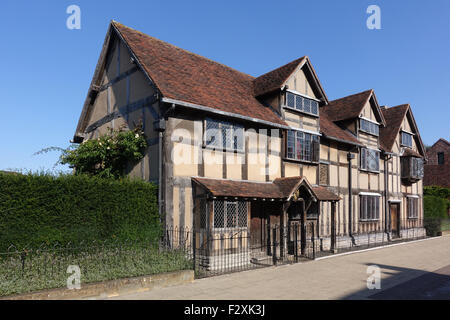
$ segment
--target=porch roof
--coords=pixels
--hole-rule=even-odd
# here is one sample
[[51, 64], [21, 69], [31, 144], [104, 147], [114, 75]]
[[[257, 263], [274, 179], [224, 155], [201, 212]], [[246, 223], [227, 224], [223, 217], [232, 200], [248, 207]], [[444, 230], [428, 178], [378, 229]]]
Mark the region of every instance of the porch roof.
[[278, 200], [289, 199], [296, 190], [302, 185], [304, 185], [318, 201], [336, 201], [341, 199], [336, 195], [325, 187], [312, 187], [304, 177], [298, 176], [296, 177], [277, 178], [271, 182], [258, 182], [238, 180], [214, 179], [193, 177], [192, 180], [206, 190], [212, 197], [227, 197], [246, 198], [269, 199], [276, 199]]
[[330, 188], [323, 186], [313, 186], [312, 188], [313, 192], [316, 196], [319, 201], [338, 201], [341, 199], [338, 195], [333, 192], [335, 191], [330, 190]]

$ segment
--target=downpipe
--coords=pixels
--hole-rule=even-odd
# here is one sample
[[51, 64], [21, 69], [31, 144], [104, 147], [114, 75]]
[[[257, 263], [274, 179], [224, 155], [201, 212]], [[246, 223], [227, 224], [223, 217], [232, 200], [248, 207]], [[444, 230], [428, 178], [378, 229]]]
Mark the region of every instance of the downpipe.
[[392, 159], [392, 156], [391, 156], [387, 154], [385, 155], [384, 164], [384, 168], [385, 188], [384, 194], [385, 196], [385, 232], [387, 236], [388, 241], [392, 241], [391, 236], [392, 236], [390, 232], [391, 228], [391, 220], [389, 204], [389, 198], [388, 200], [389, 194], [389, 186], [388, 184], [389, 180], [388, 161]]
[[348, 186], [349, 192], [349, 204], [348, 202], [349, 210], [349, 236], [352, 242], [353, 243], [351, 244], [356, 246], [356, 241], [353, 235], [353, 230], [352, 232], [353, 224], [353, 204], [352, 197], [353, 199], [352, 188], [352, 161], [355, 157], [355, 156], [350, 150], [347, 154], [348, 166], [348, 176], [349, 188]]
[[164, 211], [165, 204], [163, 198], [164, 178], [163, 169], [164, 171], [163, 162], [163, 156], [164, 148], [163, 150], [164, 139], [164, 135], [166, 128], [166, 119], [169, 112], [175, 109], [175, 104], [172, 104], [170, 108], [166, 110], [166, 111], [159, 119], [154, 122], [154, 129], [159, 133], [158, 138], [159, 147], [158, 148], [159, 171], [158, 180], [158, 212], [161, 225], [165, 228], [165, 221], [163, 221]]

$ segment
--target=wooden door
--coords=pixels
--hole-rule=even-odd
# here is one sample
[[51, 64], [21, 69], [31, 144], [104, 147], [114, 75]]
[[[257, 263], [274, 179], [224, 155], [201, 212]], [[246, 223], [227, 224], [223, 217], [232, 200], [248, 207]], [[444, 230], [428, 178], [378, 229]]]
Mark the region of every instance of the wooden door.
[[264, 212], [260, 202], [251, 202], [251, 214], [250, 237], [250, 245], [252, 249], [264, 250], [265, 244], [265, 229], [266, 221]]
[[398, 203], [392, 203], [390, 204], [391, 222], [391, 232], [393, 237], [398, 237], [399, 235], [399, 214], [400, 212]]

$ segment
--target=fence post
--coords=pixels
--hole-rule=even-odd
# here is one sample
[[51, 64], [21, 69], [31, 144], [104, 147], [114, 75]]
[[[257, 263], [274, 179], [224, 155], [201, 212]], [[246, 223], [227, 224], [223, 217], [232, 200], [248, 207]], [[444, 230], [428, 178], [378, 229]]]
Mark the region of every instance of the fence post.
[[284, 225], [280, 224], [280, 258], [283, 258], [284, 256], [284, 243], [285, 245], [284, 237], [284, 233], [283, 226]]
[[195, 275], [196, 267], [196, 233], [194, 229], [192, 231], [192, 240], [193, 264], [193, 269]]
[[276, 233], [277, 229], [275, 226], [273, 229], [273, 250], [272, 255], [273, 265], [276, 265], [277, 263], [277, 259], [276, 255], [277, 251], [277, 242]]
[[334, 200], [331, 205], [331, 247], [331, 251], [332, 253], [336, 253], [337, 252], [336, 243], [336, 232], [335, 217], [335, 213], [336, 203]]
[[294, 226], [294, 252], [295, 262], [298, 262], [298, 226], [296, 223]]

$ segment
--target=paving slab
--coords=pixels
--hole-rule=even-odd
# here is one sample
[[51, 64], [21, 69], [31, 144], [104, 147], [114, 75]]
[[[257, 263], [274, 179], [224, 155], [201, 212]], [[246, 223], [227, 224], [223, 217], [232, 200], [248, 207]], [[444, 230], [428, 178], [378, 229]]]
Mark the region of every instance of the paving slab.
[[[412, 291], [429, 290], [430, 294], [445, 299], [450, 283], [450, 235], [421, 241], [410, 242], [399, 245], [334, 257], [326, 259], [275, 267], [271, 267], [201, 279], [196, 280], [192, 283], [133, 294], [121, 295], [110, 299], [203, 299], [210, 300], [231, 299], [235, 300], [246, 299], [287, 299], [291, 300], [304, 299], [388, 299], [397, 296], [406, 289]], [[379, 267], [381, 278], [381, 289], [368, 290], [367, 285], [368, 274], [367, 269], [371, 264]], [[429, 288], [425, 287], [427, 282], [433, 283]], [[428, 274], [428, 278], [419, 278]], [[401, 284], [405, 286], [393, 289]], [[411, 293], [410, 297], [419, 297]], [[438, 278], [443, 284], [439, 285]]]

